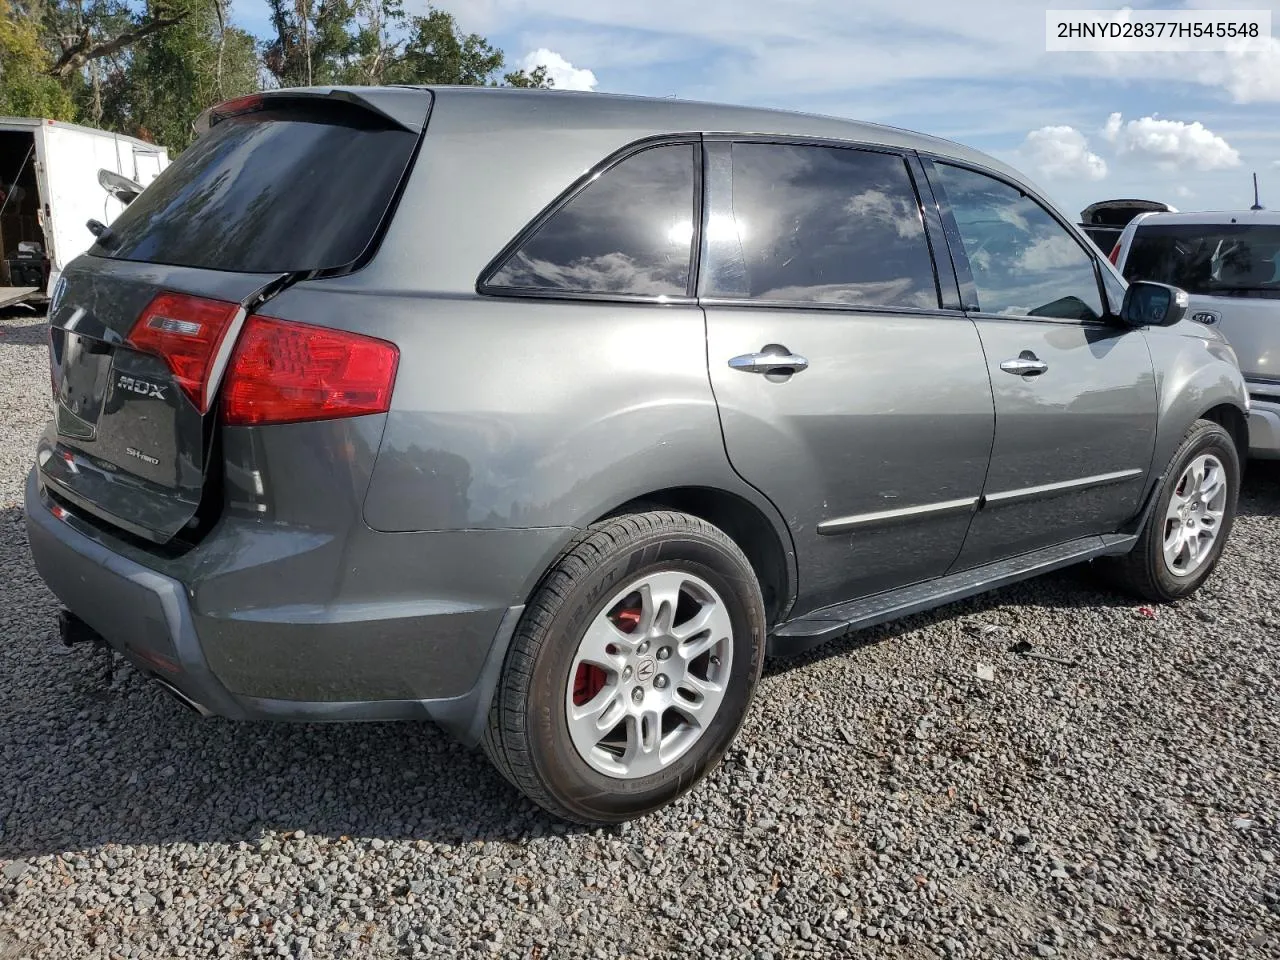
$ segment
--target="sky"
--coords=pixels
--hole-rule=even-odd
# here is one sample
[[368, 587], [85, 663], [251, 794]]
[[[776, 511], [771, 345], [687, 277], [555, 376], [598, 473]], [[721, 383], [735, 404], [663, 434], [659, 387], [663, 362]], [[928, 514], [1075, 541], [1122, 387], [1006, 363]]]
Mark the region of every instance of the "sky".
[[[1018, 0], [514, 0], [438, 0], [466, 30], [480, 33], [506, 52], [510, 64], [545, 65], [557, 87], [784, 108], [885, 123], [952, 139], [988, 152], [1022, 170], [1072, 216], [1093, 201], [1128, 196], [1161, 200], [1183, 210], [1247, 208], [1253, 201], [1251, 173], [1258, 172], [1263, 205], [1280, 209], [1280, 0], [1131, 0], [1131, 8], [1271, 10], [1277, 35], [1224, 52], [1119, 54], [1045, 52], [1045, 9], [1119, 9], [1123, 4], [1084, 0], [1032, 3]], [[241, 25], [260, 36], [269, 33], [264, 0], [234, 0], [233, 16]], [[404, 0], [407, 13], [423, 13], [427, 0]]]

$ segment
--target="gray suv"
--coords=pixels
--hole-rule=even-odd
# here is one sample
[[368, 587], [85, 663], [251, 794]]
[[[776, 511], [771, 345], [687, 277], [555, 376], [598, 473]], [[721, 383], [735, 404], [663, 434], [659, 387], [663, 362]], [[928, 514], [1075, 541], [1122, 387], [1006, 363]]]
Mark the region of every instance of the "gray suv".
[[895, 129], [779, 112], [598, 95], [443, 87], [280, 90], [210, 110], [201, 136], [64, 273], [49, 312], [53, 413], [25, 491], [29, 540], [39, 572], [63, 603], [63, 639], [106, 641], [192, 709], [222, 717], [322, 721], [430, 718], [486, 752], [510, 782], [553, 813], [585, 823], [618, 822], [656, 809], [687, 791], [721, 759], [744, 719], [766, 654], [781, 654], [1068, 564], [1096, 559], [1137, 594], [1159, 602], [1191, 594], [1214, 568], [1233, 522], [1249, 400], [1232, 351], [1212, 329], [1182, 319], [1187, 298], [1172, 286], [1125, 283], [1077, 229], [1012, 169], [959, 145]]

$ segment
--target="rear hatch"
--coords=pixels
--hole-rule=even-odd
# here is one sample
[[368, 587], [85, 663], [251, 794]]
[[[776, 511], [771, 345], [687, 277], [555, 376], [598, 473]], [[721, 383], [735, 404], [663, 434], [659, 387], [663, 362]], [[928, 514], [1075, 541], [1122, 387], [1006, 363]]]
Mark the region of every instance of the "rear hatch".
[[1175, 285], [1190, 293], [1189, 317], [1216, 328], [1226, 336], [1237, 354], [1245, 378], [1280, 382], [1280, 223], [1261, 222], [1243, 213], [1234, 222], [1211, 224], [1145, 221], [1137, 226], [1123, 265], [1126, 280], [1147, 280]]
[[[69, 264], [55, 290], [49, 318], [54, 428], [41, 445], [37, 461], [47, 490], [72, 505], [145, 540], [164, 543], [202, 528], [215, 504], [219, 391], [247, 317], [293, 279], [351, 271], [363, 263], [374, 249], [414, 156], [430, 104], [428, 91], [401, 89], [338, 90], [312, 89], [245, 98], [213, 109], [204, 119], [208, 130], [154, 181], [84, 256]], [[287, 340], [259, 337], [256, 369], [265, 377], [275, 369], [264, 345]]]

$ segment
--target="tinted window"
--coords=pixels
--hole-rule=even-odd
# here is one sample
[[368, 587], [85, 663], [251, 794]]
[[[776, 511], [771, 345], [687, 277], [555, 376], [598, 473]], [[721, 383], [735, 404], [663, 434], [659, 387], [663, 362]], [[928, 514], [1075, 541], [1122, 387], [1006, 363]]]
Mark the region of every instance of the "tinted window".
[[689, 291], [694, 216], [695, 148], [691, 143], [649, 148], [613, 166], [555, 213], [487, 280], [487, 286], [563, 292], [657, 296], [685, 296]]
[[982, 313], [1038, 316], [1097, 321], [1103, 312], [1093, 260], [1077, 240], [1039, 204], [1005, 182], [968, 170], [941, 164], [935, 166], [958, 226], [971, 269]]
[[91, 253], [122, 259], [245, 272], [279, 272], [344, 266], [357, 259], [372, 239], [415, 147], [417, 135], [373, 121], [366, 111], [333, 107], [322, 111], [264, 111], [221, 121], [177, 158], [111, 225], [114, 242], [95, 245]]
[[716, 261], [710, 264], [708, 294], [725, 297], [857, 305], [937, 308], [939, 303], [932, 263], [918, 202], [904, 160], [898, 156], [848, 149], [780, 144], [737, 143], [732, 146], [732, 209], [737, 243], [719, 243], [725, 230], [712, 221], [711, 258], [741, 258], [736, 270]]
[[1280, 297], [1280, 268], [1277, 255], [1280, 251], [1280, 225], [1230, 224], [1226, 225], [1143, 224], [1137, 227], [1124, 267], [1126, 279], [1152, 281], [1178, 286], [1190, 293], [1202, 295]]

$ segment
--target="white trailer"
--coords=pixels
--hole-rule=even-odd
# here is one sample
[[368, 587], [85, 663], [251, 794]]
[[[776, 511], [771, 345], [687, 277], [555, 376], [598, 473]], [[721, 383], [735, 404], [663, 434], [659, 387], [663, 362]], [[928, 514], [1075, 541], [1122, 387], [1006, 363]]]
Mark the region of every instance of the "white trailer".
[[87, 249], [95, 239], [85, 224], [92, 219], [108, 225], [124, 208], [124, 204], [100, 183], [99, 174], [104, 169], [145, 187], [169, 164], [166, 148], [129, 137], [76, 124], [46, 119], [0, 117], [0, 306], [49, 294], [66, 264]]

